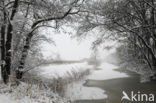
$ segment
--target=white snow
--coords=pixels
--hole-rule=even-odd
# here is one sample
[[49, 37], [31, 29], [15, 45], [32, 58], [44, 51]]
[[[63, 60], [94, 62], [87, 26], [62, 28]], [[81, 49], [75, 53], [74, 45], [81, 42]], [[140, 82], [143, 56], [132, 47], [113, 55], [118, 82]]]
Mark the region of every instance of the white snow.
[[89, 100], [102, 99], [107, 98], [107, 95], [103, 93], [105, 92], [105, 91], [99, 88], [93, 87], [89, 87], [83, 86], [84, 82], [82, 81], [78, 81], [80, 82], [76, 82], [71, 84], [67, 86], [66, 93], [66, 97], [70, 99], [71, 101], [78, 100]]
[[104, 80], [116, 78], [128, 77], [129, 76], [124, 73], [121, 73], [117, 71], [113, 70], [118, 68], [119, 67], [112, 64], [105, 62], [103, 63], [98, 67], [100, 70], [93, 71], [91, 74], [91, 75], [88, 76], [88, 79], [95, 80]]
[[[89, 87], [82, 85], [86, 82], [85, 81], [89, 79], [94, 80], [104, 80], [116, 78], [128, 77], [128, 75], [119, 72], [114, 70], [119, 67], [118, 66], [105, 62], [103, 62], [100, 66], [96, 67], [100, 69], [99, 70], [95, 70], [93, 66], [87, 64], [87, 62], [82, 63], [64, 64], [54, 64], [43, 66], [40, 67], [35, 70], [40, 71], [39, 74], [43, 77], [50, 79], [62, 77], [68, 77], [69, 75], [72, 76], [73, 71], [79, 73], [84, 71], [88, 69], [92, 71], [90, 75], [86, 76], [83, 80], [77, 81], [66, 86], [66, 97], [70, 99], [71, 101], [78, 100], [89, 100], [102, 99], [107, 98], [107, 95], [106, 95], [104, 90], [96, 87]], [[12, 95], [1, 94], [0, 97], [0, 103], [4, 103], [5, 100], [5, 103], [39, 103], [43, 100], [45, 101], [50, 101], [50, 100], [48, 97], [47, 100], [43, 99], [46, 97], [44, 95], [42, 100], [41, 101], [37, 101], [42, 94], [41, 90], [40, 92], [37, 92], [38, 90], [35, 91], [36, 86], [29, 90], [33, 90], [34, 91], [29, 94], [33, 94], [35, 97], [39, 98], [37, 99], [30, 99], [30, 97], [23, 95], [25, 96], [22, 96], [25, 91], [20, 91], [24, 89], [20, 89], [16, 90], [18, 92], [13, 94], [18, 94], [20, 95], [16, 97], [24, 97], [19, 99], [12, 98]], [[24, 88], [26, 88], [25, 87], [21, 87]], [[27, 87], [29, 86], [25, 86]]]
[[[83, 80], [72, 83], [68, 85], [67, 84], [66, 93], [66, 97], [73, 101], [75, 100], [90, 99], [102, 99], [108, 97], [104, 94], [104, 90], [103, 90], [99, 88], [93, 87], [89, 87], [83, 86], [84, 83], [86, 79], [83, 79]], [[54, 64], [47, 66], [43, 66], [39, 68], [42, 72], [41, 71], [40, 75], [49, 79], [51, 78], [66, 77], [70, 74], [71, 74], [71, 76], [73, 71], [79, 73], [84, 71], [88, 69], [92, 70], [94, 69], [93, 66], [87, 64], [87, 62], [85, 62], [83, 63], [66, 64], [64, 64], [58, 65]]]
[[90, 69], [92, 67], [86, 63], [88, 62], [83, 62], [85, 63], [80, 63], [66, 64], [52, 64], [48, 66], [41, 66], [39, 69], [40, 72], [41, 70], [40, 75], [42, 76], [49, 79], [54, 78], [63, 77], [67, 77], [69, 74], [72, 75], [72, 72], [77, 72], [77, 73], [85, 71], [86, 69]]
[[11, 87], [11, 88], [3, 84], [0, 85], [0, 103], [67, 103], [68, 100], [65, 98], [61, 97], [56, 93], [55, 93], [49, 88], [44, 88], [40, 89], [39, 85], [26, 84], [26, 83], [21, 82], [21, 83], [17, 88]]
[[16, 103], [18, 102], [14, 100], [10, 97], [9, 96], [0, 94], [0, 103]]
[[83, 85], [85, 81], [86, 80], [90, 79], [91, 80], [104, 80], [116, 78], [128, 77], [129, 76], [124, 73], [121, 73], [117, 71], [113, 70], [119, 67], [112, 64], [105, 62], [103, 62], [98, 68], [101, 70], [96, 70], [92, 69], [92, 73], [86, 77], [84, 81], [72, 83], [73, 84], [68, 85], [67, 89], [67, 93], [66, 95], [69, 99], [74, 100], [89, 100], [102, 99], [107, 98], [107, 95], [106, 95], [104, 90], [99, 88], [93, 87], [87, 87], [83, 86]]

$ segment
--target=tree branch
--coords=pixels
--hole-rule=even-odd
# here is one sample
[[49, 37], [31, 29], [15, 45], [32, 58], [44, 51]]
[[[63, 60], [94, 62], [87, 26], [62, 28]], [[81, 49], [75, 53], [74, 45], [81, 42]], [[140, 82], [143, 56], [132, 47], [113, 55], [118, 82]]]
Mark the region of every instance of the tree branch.
[[15, 0], [13, 7], [12, 12], [10, 19], [10, 20], [14, 20], [13, 19], [17, 11], [18, 5], [19, 0]]
[[128, 31], [137, 35], [138, 37], [147, 48], [151, 54], [154, 58], [156, 61], [156, 56], [154, 54], [152, 49], [145, 41], [138, 33], [120, 24], [114, 21], [114, 23], [115, 23], [119, 26]]
[[59, 20], [65, 18], [69, 13], [70, 15], [70, 11], [73, 9], [70, 8], [63, 16], [55, 17], [51, 17], [38, 20], [35, 22], [33, 24], [31, 28], [33, 28], [39, 24], [39, 23], [47, 21], [55, 20]]

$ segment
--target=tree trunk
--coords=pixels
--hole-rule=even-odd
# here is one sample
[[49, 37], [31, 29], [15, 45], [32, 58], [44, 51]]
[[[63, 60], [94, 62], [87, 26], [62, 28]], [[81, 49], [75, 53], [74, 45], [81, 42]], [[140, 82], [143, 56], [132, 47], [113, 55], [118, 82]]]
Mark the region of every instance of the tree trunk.
[[6, 57], [6, 49], [8, 49], [6, 43], [6, 39], [5, 41], [6, 37], [6, 17], [7, 19], [5, 9], [3, 13], [4, 17], [3, 20], [4, 20], [3, 24], [1, 28], [1, 75], [4, 83], [7, 84], [9, 78], [10, 72], [10, 67], [8, 67], [8, 59]]
[[23, 75], [24, 70], [23, 72], [23, 70], [25, 65], [25, 61], [27, 57], [30, 46], [30, 43], [33, 36], [33, 32], [32, 32], [28, 34], [26, 38], [26, 42], [23, 49], [21, 58], [19, 62], [20, 63], [18, 69], [16, 71], [16, 78], [18, 79], [22, 79]]
[[7, 75], [5, 79], [6, 79], [5, 83], [8, 83], [9, 81], [9, 77], [11, 70], [12, 59], [11, 61], [12, 57], [12, 41], [13, 31], [13, 27], [10, 21], [12, 21], [13, 20], [15, 15], [17, 11], [18, 5], [18, 1], [20, 0], [15, 0], [14, 3], [12, 10], [11, 17], [10, 15], [10, 20], [8, 19], [7, 18], [8, 22], [6, 36], [5, 51], [6, 49], [5, 62], [5, 67], [4, 65], [5, 74]]
[[1, 75], [4, 83], [7, 83], [8, 79], [7, 71], [5, 67], [6, 63], [5, 62], [5, 29], [6, 27], [4, 23], [1, 28]]
[[[10, 74], [11, 68], [11, 63], [12, 51], [12, 47], [11, 49], [12, 45], [12, 34], [13, 28], [11, 24], [8, 24], [7, 33], [6, 44], [5, 45], [6, 49], [6, 53], [5, 62], [6, 62], [5, 67], [6, 73], [9, 77]], [[7, 77], [7, 79], [8, 79], [8, 78]], [[8, 80], [7, 81], [8, 83]]]

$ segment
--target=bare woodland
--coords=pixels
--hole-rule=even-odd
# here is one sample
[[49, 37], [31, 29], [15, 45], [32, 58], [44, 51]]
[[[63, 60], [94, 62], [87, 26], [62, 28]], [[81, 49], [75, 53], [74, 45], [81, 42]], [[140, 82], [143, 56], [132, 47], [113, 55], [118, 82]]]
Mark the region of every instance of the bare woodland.
[[[7, 84], [9, 80], [10, 75], [14, 75], [17, 80], [22, 80], [23, 74], [27, 71], [26, 66], [28, 57], [30, 59], [30, 57], [35, 55], [32, 54], [39, 51], [37, 47], [37, 42], [41, 40], [47, 40], [47, 38], [43, 36], [40, 36], [40, 32], [41, 28], [47, 28], [58, 29], [58, 27], [67, 23], [71, 25], [77, 26], [77, 37], [85, 35], [90, 31], [94, 29], [103, 30], [103, 31], [107, 30], [111, 32], [109, 36], [113, 39], [121, 43], [121, 46], [118, 48], [119, 54], [123, 62], [133, 63], [137, 63], [146, 66], [150, 70], [155, 71], [156, 67], [156, 0], [0, 0], [0, 20], [1, 54], [1, 71], [3, 82]], [[99, 45], [105, 40], [105, 31], [102, 36], [93, 43], [95, 47]], [[37, 55], [36, 57], [38, 64], [40, 61]]]

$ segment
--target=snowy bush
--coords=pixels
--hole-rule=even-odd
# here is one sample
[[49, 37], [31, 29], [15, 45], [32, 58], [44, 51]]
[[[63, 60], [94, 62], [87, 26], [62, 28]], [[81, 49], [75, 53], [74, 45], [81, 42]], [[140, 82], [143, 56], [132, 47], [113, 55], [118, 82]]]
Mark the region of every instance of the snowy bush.
[[50, 88], [40, 88], [40, 86], [39, 85], [31, 84], [27, 84], [22, 82], [19, 86], [15, 87], [10, 87], [5, 85], [1, 85], [0, 90], [1, 94], [3, 94], [14, 99], [16, 102], [17, 103], [68, 103], [68, 100], [64, 98], [59, 96], [58, 94], [53, 92]]

